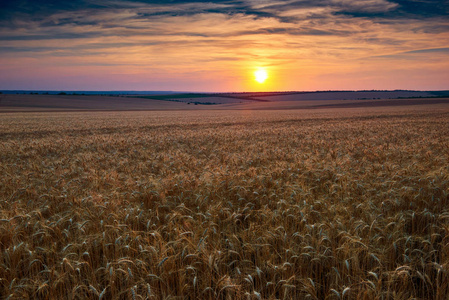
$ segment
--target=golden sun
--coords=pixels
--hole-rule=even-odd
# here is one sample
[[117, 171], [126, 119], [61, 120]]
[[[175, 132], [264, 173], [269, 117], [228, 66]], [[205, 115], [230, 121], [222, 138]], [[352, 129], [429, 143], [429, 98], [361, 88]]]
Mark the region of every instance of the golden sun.
[[264, 83], [268, 77], [268, 74], [266, 70], [264, 69], [259, 69], [254, 72], [255, 80], [259, 83]]

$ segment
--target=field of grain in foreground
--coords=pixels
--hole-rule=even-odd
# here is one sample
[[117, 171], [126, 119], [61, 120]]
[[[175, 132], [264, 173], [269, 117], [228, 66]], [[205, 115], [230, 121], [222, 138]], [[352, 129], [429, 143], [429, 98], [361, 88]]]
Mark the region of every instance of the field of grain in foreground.
[[373, 299], [446, 299], [449, 291], [449, 110], [445, 105], [430, 109], [389, 108], [365, 110], [345, 109], [302, 111], [207, 111], [40, 113], [9, 113], [0, 116], [0, 294], [2, 299]]

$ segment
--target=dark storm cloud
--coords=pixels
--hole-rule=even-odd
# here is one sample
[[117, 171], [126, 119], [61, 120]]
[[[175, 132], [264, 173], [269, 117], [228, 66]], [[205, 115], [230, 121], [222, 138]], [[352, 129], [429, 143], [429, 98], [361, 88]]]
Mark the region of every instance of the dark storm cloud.
[[446, 17], [449, 13], [449, 2], [445, 0], [395, 0], [395, 2], [399, 4], [399, 7], [397, 13], [403, 16], [407, 16], [411, 17], [413, 16], [428, 17], [439, 17], [437, 16]]
[[[252, 16], [256, 18], [273, 18], [285, 23], [293, 23], [304, 18], [313, 19], [329, 19], [329, 14], [381, 19], [446, 17], [449, 13], [449, 6], [448, 1], [429, 0], [364, 0], [360, 1], [338, 0], [313, 0], [294, 1], [284, 0], [268, 2], [262, 5], [263, 1], [252, 1], [248, 0], [236, 1], [225, 0], [219, 1], [189, 1], [173, 0], [163, 1], [143, 0], [137, 1], [121, 0], [117, 1], [97, 0], [75, 0], [71, 1], [49, 0], [34, 1], [30, 0], [2, 0], [0, 4], [0, 27], [24, 27], [27, 20], [40, 21], [40, 26], [61, 26], [65, 24], [92, 25], [99, 24], [102, 20], [84, 20], [80, 18], [73, 18], [70, 14], [65, 18], [61, 18], [57, 20], [46, 20], [49, 16], [60, 13], [83, 12], [87, 14], [102, 11], [111, 11], [125, 9], [134, 10], [136, 19], [144, 19], [167, 16], [189, 16], [202, 13], [214, 13], [230, 15], [240, 14]], [[315, 9], [317, 8], [328, 8], [330, 12], [324, 13], [311, 12], [305, 16], [285, 15], [286, 12], [298, 9]], [[159, 7], [153, 11], [151, 7]]]
[[0, 20], [3, 21], [7, 20], [11, 21], [18, 17], [22, 17], [27, 15], [31, 15], [35, 18], [41, 18], [52, 14], [61, 11], [71, 11], [81, 9], [97, 8], [101, 8], [102, 6], [96, 5], [85, 1], [77, 0], [69, 1], [47, 0], [40, 1], [40, 0], [35, 1], [25, 0], [2, 0], [0, 3]]
[[396, 5], [396, 8], [384, 11], [359, 10], [343, 9], [337, 12], [336, 14], [346, 15], [354, 17], [374, 18], [395, 19], [421, 19], [439, 17], [447, 17], [449, 10], [449, 2], [444, 0], [396, 0], [388, 2]]
[[[54, 14], [76, 12], [84, 12], [111, 11], [123, 9], [132, 9], [135, 13], [135, 19], [149, 19], [155, 17], [186, 16], [190, 16], [203, 13], [214, 13], [230, 15], [240, 14], [253, 16], [255, 18], [274, 18], [284, 22], [289, 22], [295, 19], [279, 16], [274, 12], [261, 9], [255, 9], [254, 6], [246, 1], [183, 1], [179, 0], [175, 1], [147, 1], [143, 0], [137, 1], [120, 0], [122, 1], [92, 0], [58, 1], [52, 0], [39, 1], [21, 0], [14, 1], [7, 0], [0, 3], [0, 27], [17, 27], [24, 26], [23, 22], [14, 22], [18, 19], [25, 20], [42, 21]], [[51, 20], [41, 23], [40, 26], [60, 26], [65, 24], [94, 25], [94, 23], [72, 18], [70, 16], [64, 19], [58, 19], [58, 22]], [[217, 5], [217, 7], [209, 7], [212, 5]], [[155, 6], [158, 9], [152, 10]], [[96, 22], [101, 23], [101, 19]]]
[[[166, 10], [162, 12], [156, 12], [152, 14], [141, 14], [141, 16], [166, 15], [178, 15], [195, 13], [193, 11], [180, 11], [175, 7], [185, 4], [197, 4], [198, 8], [195, 12], [202, 12], [201, 6], [208, 3], [232, 5], [235, 11], [243, 11], [250, 7], [239, 1], [175, 1], [171, 0], [167, 1], [135, 1], [123, 0], [119, 1], [97, 0], [75, 0], [71, 1], [49, 0], [42, 0], [38, 1], [28, 0], [3, 0], [0, 4], [0, 20], [10, 20], [16, 17], [21, 17], [27, 15], [32, 15], [36, 19], [43, 18], [50, 15], [61, 12], [65, 12], [85, 10], [106, 9], [115, 9], [138, 8], [144, 5], [151, 7], [152, 5], [165, 6]], [[220, 12], [229, 12], [229, 9], [224, 9]]]
[[74, 0], [70, 1], [50, 0], [4, 0], [0, 2], [0, 18], [3, 20], [13, 18], [18, 15], [32, 15], [36, 18], [43, 17], [62, 11], [70, 11], [94, 9], [120, 9], [139, 6], [140, 5], [155, 5], [167, 7], [167, 11], [160, 13], [165, 14], [193, 13], [192, 11], [176, 12], [176, 6], [188, 4], [196, 4], [200, 12], [202, 5], [209, 4], [214, 4], [223, 5], [224, 7], [218, 9], [205, 11], [220, 13], [241, 13], [265, 17], [276, 17], [276, 12], [285, 11], [301, 8], [330, 7], [334, 9], [336, 13], [343, 14], [350, 14], [354, 16], [373, 17], [391, 17], [406, 16], [411, 17], [416, 16], [425, 17], [446, 16], [449, 11], [449, 6], [448, 1], [428, 0], [399, 0], [389, 1], [383, 0], [345, 1], [330, 0], [278, 1], [274, 1], [274, 5], [269, 3], [259, 10], [254, 8], [261, 5], [256, 1], [230, 1], [226, 0], [220, 1], [183, 1], [179, 0], [157, 1], [147, 1], [143, 0], [137, 1], [121, 0], [123, 1], [91, 0]]

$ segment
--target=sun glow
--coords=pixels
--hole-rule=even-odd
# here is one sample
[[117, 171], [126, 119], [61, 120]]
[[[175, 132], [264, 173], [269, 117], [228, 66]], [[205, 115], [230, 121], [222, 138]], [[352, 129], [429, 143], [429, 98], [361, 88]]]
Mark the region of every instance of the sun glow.
[[259, 83], [261, 84], [265, 82], [268, 77], [268, 74], [266, 70], [264, 69], [259, 69], [254, 72], [255, 80]]

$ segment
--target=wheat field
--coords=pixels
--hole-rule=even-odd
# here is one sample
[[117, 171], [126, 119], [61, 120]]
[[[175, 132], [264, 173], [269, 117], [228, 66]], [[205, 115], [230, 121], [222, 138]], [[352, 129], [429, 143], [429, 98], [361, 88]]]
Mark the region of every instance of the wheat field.
[[13, 113], [0, 115], [0, 299], [447, 299], [449, 288], [449, 111], [446, 105], [430, 108], [338, 109], [299, 111], [201, 111]]

